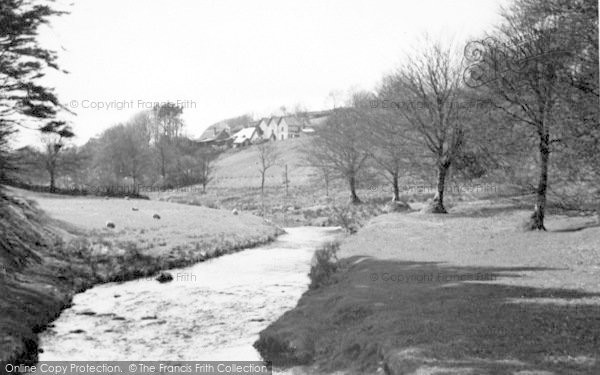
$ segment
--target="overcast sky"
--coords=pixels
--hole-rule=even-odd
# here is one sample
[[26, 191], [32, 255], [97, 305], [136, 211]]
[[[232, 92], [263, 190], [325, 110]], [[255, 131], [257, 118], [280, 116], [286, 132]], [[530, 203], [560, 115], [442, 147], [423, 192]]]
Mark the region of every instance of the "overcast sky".
[[[55, 87], [62, 101], [72, 106], [77, 115], [70, 118], [77, 136], [76, 143], [80, 144], [113, 124], [124, 121], [154, 101], [179, 101], [186, 106], [184, 117], [189, 136], [198, 136], [209, 125], [222, 119], [250, 112], [264, 117], [284, 105], [291, 109], [298, 103], [312, 110], [330, 108], [332, 104], [327, 98], [331, 90], [374, 89], [384, 73], [390, 71], [402, 61], [402, 57], [426, 33], [435, 38], [452, 38], [459, 44], [491, 28], [499, 19], [497, 14], [502, 0], [414, 0], [408, 1], [300, 0], [296, 1], [202, 0], [82, 0], [68, 7], [71, 13], [55, 20], [50, 29], [44, 29], [42, 36], [44, 43], [58, 50], [61, 67], [69, 71], [67, 75], [52, 74], [47, 80]], [[22, 135], [21, 142], [38, 139], [31, 135]], [[113, 108], [91, 108], [111, 103]]]

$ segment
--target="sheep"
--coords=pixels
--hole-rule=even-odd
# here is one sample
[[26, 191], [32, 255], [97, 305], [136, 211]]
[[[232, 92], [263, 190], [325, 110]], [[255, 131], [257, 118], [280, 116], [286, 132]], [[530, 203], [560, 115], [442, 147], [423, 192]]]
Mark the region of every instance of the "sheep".
[[234, 208], [232, 211], [233, 216], [234, 215], [238, 215], [238, 210]]
[[159, 216], [156, 212], [153, 216], [153, 219], [157, 219], [157, 220], [161, 219], [160, 214]]
[[106, 225], [107, 228], [109, 228], [113, 229], [117, 226], [113, 223], [115, 222], [109, 221], [107, 221], [105, 225]]
[[132, 211], [139, 211], [139, 209], [135, 207], [132, 207]]
[[125, 201], [126, 200], [129, 200], [130, 199], [129, 196], [125, 195], [127, 196], [124, 196]]

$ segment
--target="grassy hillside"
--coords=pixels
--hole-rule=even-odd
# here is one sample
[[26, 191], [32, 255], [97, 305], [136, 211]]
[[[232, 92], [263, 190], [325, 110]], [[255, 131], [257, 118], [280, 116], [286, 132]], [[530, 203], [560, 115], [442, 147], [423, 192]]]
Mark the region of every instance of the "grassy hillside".
[[[8, 194], [19, 198], [2, 197], [1, 204], [0, 229], [3, 235], [0, 244], [0, 292], [0, 361], [29, 362], [37, 360], [37, 332], [42, 330], [68, 305], [73, 294], [84, 290], [97, 283], [119, 281], [152, 275], [160, 270], [184, 266], [216, 256], [267, 242], [275, 238], [279, 230], [256, 217], [247, 214], [233, 215], [229, 212], [157, 201], [69, 197], [28, 192], [7, 187]], [[116, 227], [112, 229], [106, 227], [106, 221], [112, 221]], [[157, 213], [161, 219], [152, 218]]]
[[[215, 177], [211, 185], [215, 187], [243, 187], [260, 186], [260, 176], [258, 168], [258, 164], [257, 146], [253, 145], [242, 149], [231, 149], [220, 155], [215, 164]], [[310, 140], [308, 137], [273, 142], [276, 151], [279, 155], [277, 165], [267, 171], [267, 185], [272, 186], [281, 185], [284, 180], [283, 177], [286, 163], [288, 166], [288, 179], [292, 185], [306, 185], [316, 173], [313, 169], [307, 166], [303, 159], [302, 150]]]

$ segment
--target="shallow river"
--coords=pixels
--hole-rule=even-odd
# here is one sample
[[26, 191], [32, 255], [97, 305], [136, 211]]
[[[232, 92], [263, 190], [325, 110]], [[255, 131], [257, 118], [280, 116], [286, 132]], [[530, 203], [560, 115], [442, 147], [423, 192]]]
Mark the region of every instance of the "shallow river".
[[185, 268], [169, 270], [175, 279], [169, 283], [161, 284], [153, 279], [142, 279], [121, 283], [112, 283], [100, 285], [74, 296], [72, 307], [62, 312], [54, 326], [40, 335], [40, 346], [44, 351], [39, 356], [39, 361], [63, 360], [260, 360], [259, 356], [252, 346], [259, 332], [285, 312], [295, 306], [300, 296], [307, 288], [310, 263], [315, 249], [322, 243], [333, 240], [340, 232], [333, 228], [301, 227], [286, 229], [288, 233], [268, 245], [224, 256]]

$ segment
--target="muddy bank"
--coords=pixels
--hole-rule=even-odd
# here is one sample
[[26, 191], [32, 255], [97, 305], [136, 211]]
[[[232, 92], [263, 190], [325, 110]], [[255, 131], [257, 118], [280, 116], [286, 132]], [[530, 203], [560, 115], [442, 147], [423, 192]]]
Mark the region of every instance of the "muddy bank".
[[[282, 230], [261, 223], [260, 219], [240, 218], [238, 226], [234, 221], [227, 230], [234, 231], [239, 227], [244, 234], [230, 237], [222, 234], [196, 238], [192, 248], [177, 246], [138, 249], [130, 242], [120, 242], [116, 236], [109, 241], [102, 241], [102, 233], [89, 234], [73, 225], [53, 219], [40, 210], [33, 201], [21, 198], [11, 198], [3, 197], [1, 209], [0, 228], [2, 234], [0, 261], [0, 348], [0, 361], [31, 364], [38, 360], [38, 333], [44, 330], [60, 313], [63, 309], [70, 306], [72, 296], [87, 289], [96, 284], [114, 281], [122, 281], [153, 275], [160, 270], [186, 266], [212, 258], [270, 242], [275, 239]], [[217, 210], [203, 212], [203, 221], [212, 215], [222, 215]], [[250, 234], [249, 228], [258, 223], [254, 234]]]

